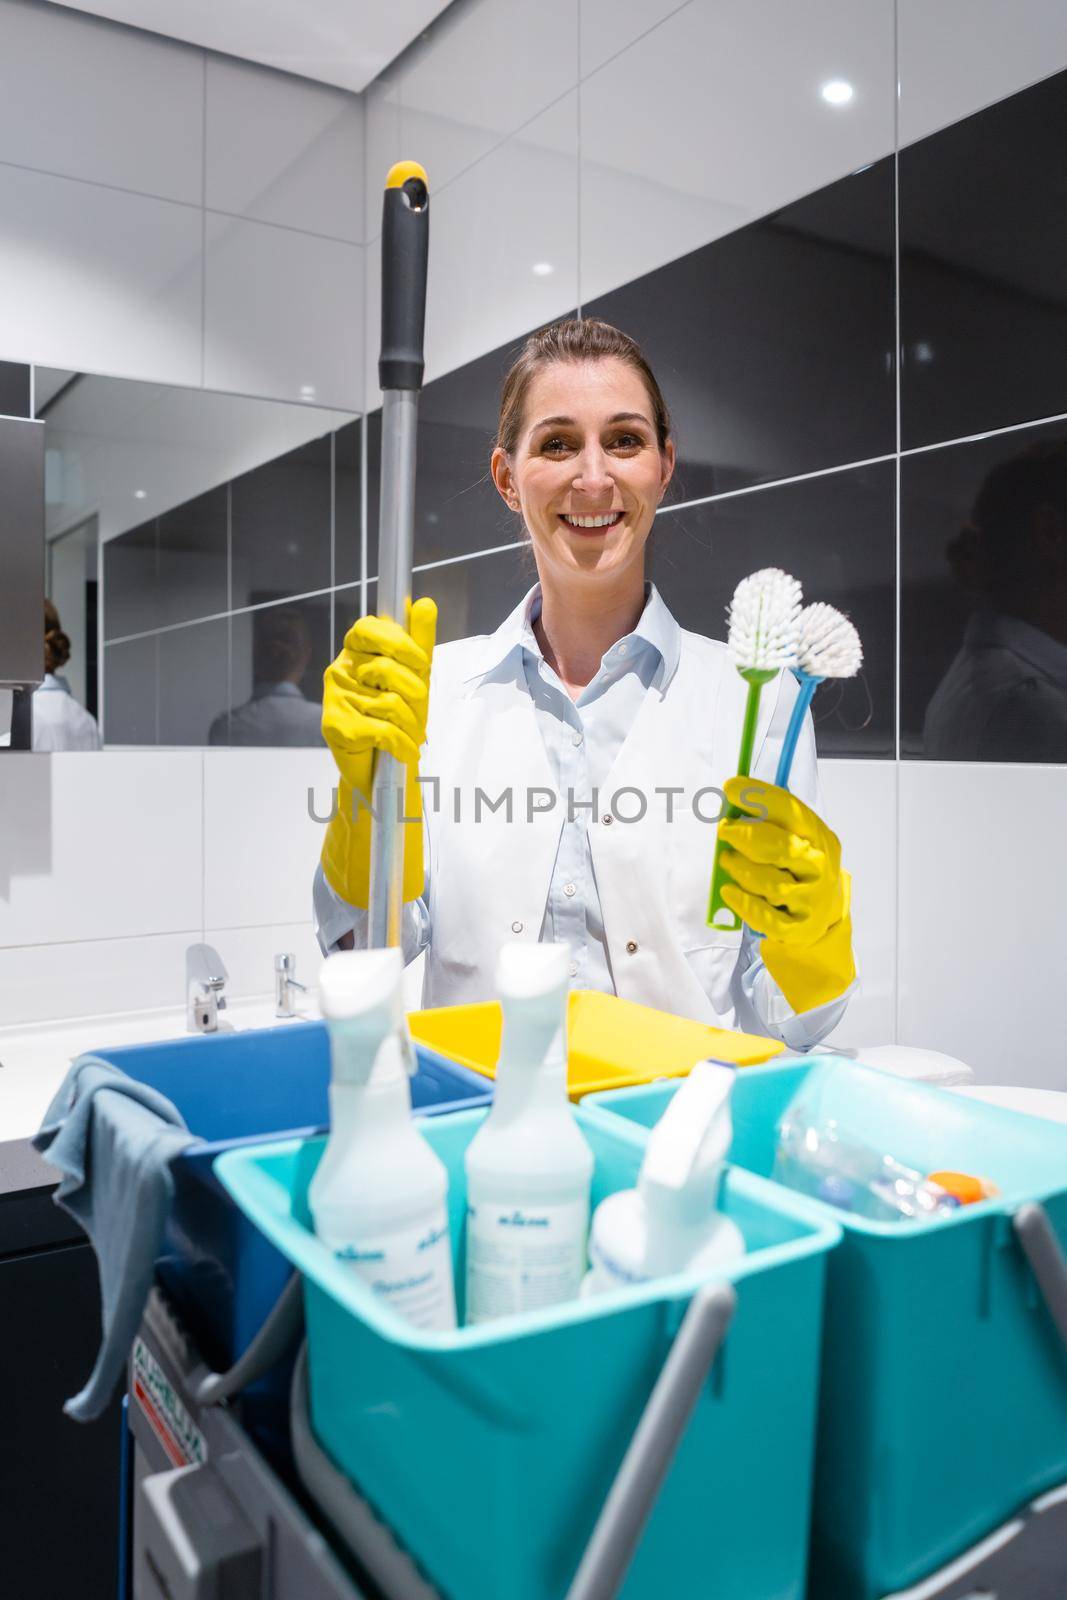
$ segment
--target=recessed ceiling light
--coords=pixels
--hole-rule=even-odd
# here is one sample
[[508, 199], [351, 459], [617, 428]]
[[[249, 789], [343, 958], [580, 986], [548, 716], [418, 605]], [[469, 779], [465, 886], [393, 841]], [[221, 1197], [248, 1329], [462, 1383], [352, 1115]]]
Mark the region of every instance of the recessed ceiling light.
[[137, 489], [132, 492], [135, 499], [142, 500], [147, 497], [147, 492], [143, 489]]
[[300, 397], [306, 399], [314, 399], [316, 394], [315, 386], [311, 385], [302, 385], [299, 391]]
[[534, 275], [541, 277], [546, 277], [553, 274], [555, 270], [554, 265], [545, 261], [541, 261], [534, 264], [531, 269]]
[[845, 105], [852, 100], [854, 93], [853, 86], [845, 80], [835, 79], [824, 84], [821, 89], [821, 96], [828, 103], [836, 106]]

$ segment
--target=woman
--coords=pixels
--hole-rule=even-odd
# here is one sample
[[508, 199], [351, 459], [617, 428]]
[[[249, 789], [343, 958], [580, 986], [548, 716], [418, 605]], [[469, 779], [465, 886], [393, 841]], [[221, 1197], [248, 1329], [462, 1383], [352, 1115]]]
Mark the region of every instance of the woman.
[[[709, 1022], [775, 1035], [799, 1049], [814, 1043], [840, 1020], [854, 978], [847, 890], [837, 840], [818, 816], [814, 737], [809, 720], [798, 748], [791, 795], [759, 781], [732, 779], [746, 691], [722, 644], [680, 629], [644, 572], [647, 540], [676, 461], [668, 413], [657, 382], [633, 340], [605, 323], [562, 321], [530, 337], [505, 383], [491, 475], [530, 542], [540, 581], [494, 634], [448, 643], [433, 653], [434, 606], [422, 599], [411, 608], [410, 632], [375, 616], [357, 621], [325, 678], [323, 732], [340, 768], [339, 807], [329, 825], [314, 893], [322, 948], [360, 941], [367, 898], [370, 818], [359, 797], [369, 795], [374, 750], [387, 749], [413, 769], [425, 733], [421, 770], [426, 829], [409, 828], [405, 856], [405, 957], [427, 950], [423, 1004], [436, 1005], [490, 998], [495, 954], [505, 939], [567, 941], [573, 982]], [[731, 881], [723, 896], [747, 925], [741, 932], [708, 928], [705, 914], [721, 790], [749, 814], [720, 826]], [[764, 691], [754, 774], [772, 774], [797, 686], [788, 672]]]
[[74, 699], [65, 678], [58, 674], [71, 655], [70, 639], [62, 630], [56, 606], [46, 597], [44, 604], [44, 654], [45, 676], [32, 698], [32, 750], [46, 752], [71, 751], [94, 751], [102, 748], [96, 719]]

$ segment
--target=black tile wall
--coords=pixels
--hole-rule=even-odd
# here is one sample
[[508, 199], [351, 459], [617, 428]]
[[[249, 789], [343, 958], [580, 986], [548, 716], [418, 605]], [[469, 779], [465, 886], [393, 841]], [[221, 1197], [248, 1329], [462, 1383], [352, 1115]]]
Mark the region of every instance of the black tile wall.
[[157, 701], [159, 674], [159, 634], [154, 634], [118, 643], [104, 644], [104, 717], [102, 734], [105, 744], [155, 745], [158, 741]]
[[227, 711], [227, 687], [229, 651], [229, 619], [224, 617], [167, 630], [158, 634], [159, 664], [159, 718], [157, 742], [165, 746], [197, 746], [209, 743], [213, 719]]
[[901, 464], [901, 751], [906, 756], [948, 760], [1067, 762], [1067, 424], [1061, 423], [1007, 433], [903, 457]]
[[890, 157], [584, 305], [584, 313], [614, 323], [637, 339], [656, 374], [673, 414], [679, 465], [670, 495], [676, 502], [890, 453], [896, 448], [894, 349], [894, 174]]
[[902, 150], [899, 163], [902, 445], [907, 448], [1067, 412], [1067, 73], [1060, 73]]
[[851, 615], [864, 642], [865, 662], [860, 677], [845, 684], [826, 683], [818, 689], [813, 704], [818, 749], [822, 756], [890, 757], [894, 754], [895, 508], [895, 465], [891, 461], [844, 470], [660, 514], [653, 528], [650, 574], [681, 625], [716, 639], [726, 637], [726, 610], [737, 583], [748, 573], [765, 566], [781, 566], [801, 580], [807, 599], [827, 601]]
[[157, 617], [159, 626], [189, 621], [228, 610], [228, 487], [223, 485], [161, 515], [157, 522], [158, 559], [157, 564]]
[[337, 431], [334, 437], [334, 490], [335, 562], [334, 583], [341, 584], [358, 581], [361, 577], [361, 443], [362, 421], [354, 421]]
[[416, 598], [429, 594], [438, 606], [437, 642], [443, 643], [474, 634], [492, 633], [538, 579], [527, 545], [516, 545], [507, 550], [445, 565], [413, 574], [413, 593]]
[[27, 365], [0, 361], [0, 416], [26, 418], [31, 417], [31, 368]]
[[157, 520], [153, 519], [106, 542], [103, 547], [104, 591], [104, 638], [108, 640], [148, 631], [159, 626], [158, 585], [158, 535]]
[[332, 490], [332, 438], [327, 435], [259, 467], [233, 481], [231, 491], [232, 606], [238, 607], [253, 603], [249, 597], [256, 590], [269, 590], [276, 595], [296, 595], [331, 586]]

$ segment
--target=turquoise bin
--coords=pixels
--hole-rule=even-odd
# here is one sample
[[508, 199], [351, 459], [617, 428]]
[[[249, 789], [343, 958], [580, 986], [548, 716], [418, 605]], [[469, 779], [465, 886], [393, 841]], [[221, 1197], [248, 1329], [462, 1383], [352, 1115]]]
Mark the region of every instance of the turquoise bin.
[[[310, 1230], [305, 1195], [325, 1142], [317, 1138], [233, 1150], [216, 1159], [216, 1174], [243, 1210], [304, 1275], [312, 1422], [319, 1440], [448, 1600], [562, 1600], [645, 1403], [700, 1278], [688, 1274], [449, 1333], [421, 1332], [400, 1319], [321, 1245]], [[697, 1404], [621, 1593], [628, 1599], [802, 1600], [807, 1552], [817, 1383], [826, 1254], [841, 1236], [837, 1227], [757, 1177], [730, 1171], [724, 1185], [724, 1208], [743, 1230], [749, 1252], [721, 1275], [736, 1285], [737, 1309], [709, 1382]], [[463, 1156], [485, 1112], [460, 1110], [422, 1125], [423, 1134], [448, 1167], [450, 1223], [461, 1318], [466, 1190]], [[593, 1203], [635, 1182], [642, 1154], [634, 1139], [576, 1111], [595, 1154]]]
[[[1002, 1191], [998, 1199], [960, 1209], [945, 1220], [914, 1225], [870, 1222], [803, 1196], [812, 1214], [842, 1223], [845, 1238], [829, 1262], [813, 1524], [810, 1600], [868, 1600], [913, 1585], [996, 1528], [1032, 1498], [1067, 1478], [1067, 1354], [1010, 1224], [1013, 1212], [1027, 1200], [1042, 1201], [1062, 1247], [1067, 1240], [1067, 1128], [832, 1057], [810, 1057], [803, 1063], [751, 1068], [739, 1073], [733, 1095], [734, 1135], [730, 1161], [765, 1177], [773, 1168], [777, 1123], [796, 1092], [806, 1085], [823, 1090], [823, 1109], [875, 1145], [925, 1171], [952, 1168], [992, 1179]], [[581, 1106], [601, 1127], [628, 1134], [640, 1149], [678, 1085], [665, 1082], [588, 1096]]]

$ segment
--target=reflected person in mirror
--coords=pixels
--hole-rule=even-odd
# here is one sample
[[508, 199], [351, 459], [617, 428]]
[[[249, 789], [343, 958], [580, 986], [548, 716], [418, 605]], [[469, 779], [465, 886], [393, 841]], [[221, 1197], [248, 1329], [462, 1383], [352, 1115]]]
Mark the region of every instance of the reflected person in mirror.
[[306, 699], [300, 685], [311, 661], [312, 645], [303, 613], [292, 607], [271, 607], [253, 614], [253, 694], [246, 703], [214, 718], [209, 731], [209, 744], [214, 746], [273, 747], [293, 747], [321, 745], [321, 704]]
[[924, 723], [924, 754], [932, 759], [1067, 762], [1067, 439], [1040, 442], [992, 469], [979, 489], [969, 521], [946, 549], [950, 567], [974, 605], [959, 652], [929, 703]]
[[71, 641], [61, 627], [58, 610], [47, 597], [44, 603], [44, 658], [45, 674], [42, 684], [34, 691], [32, 703], [32, 749], [39, 752], [94, 751], [102, 748], [96, 719], [73, 697], [69, 682], [60, 670], [71, 658]]

